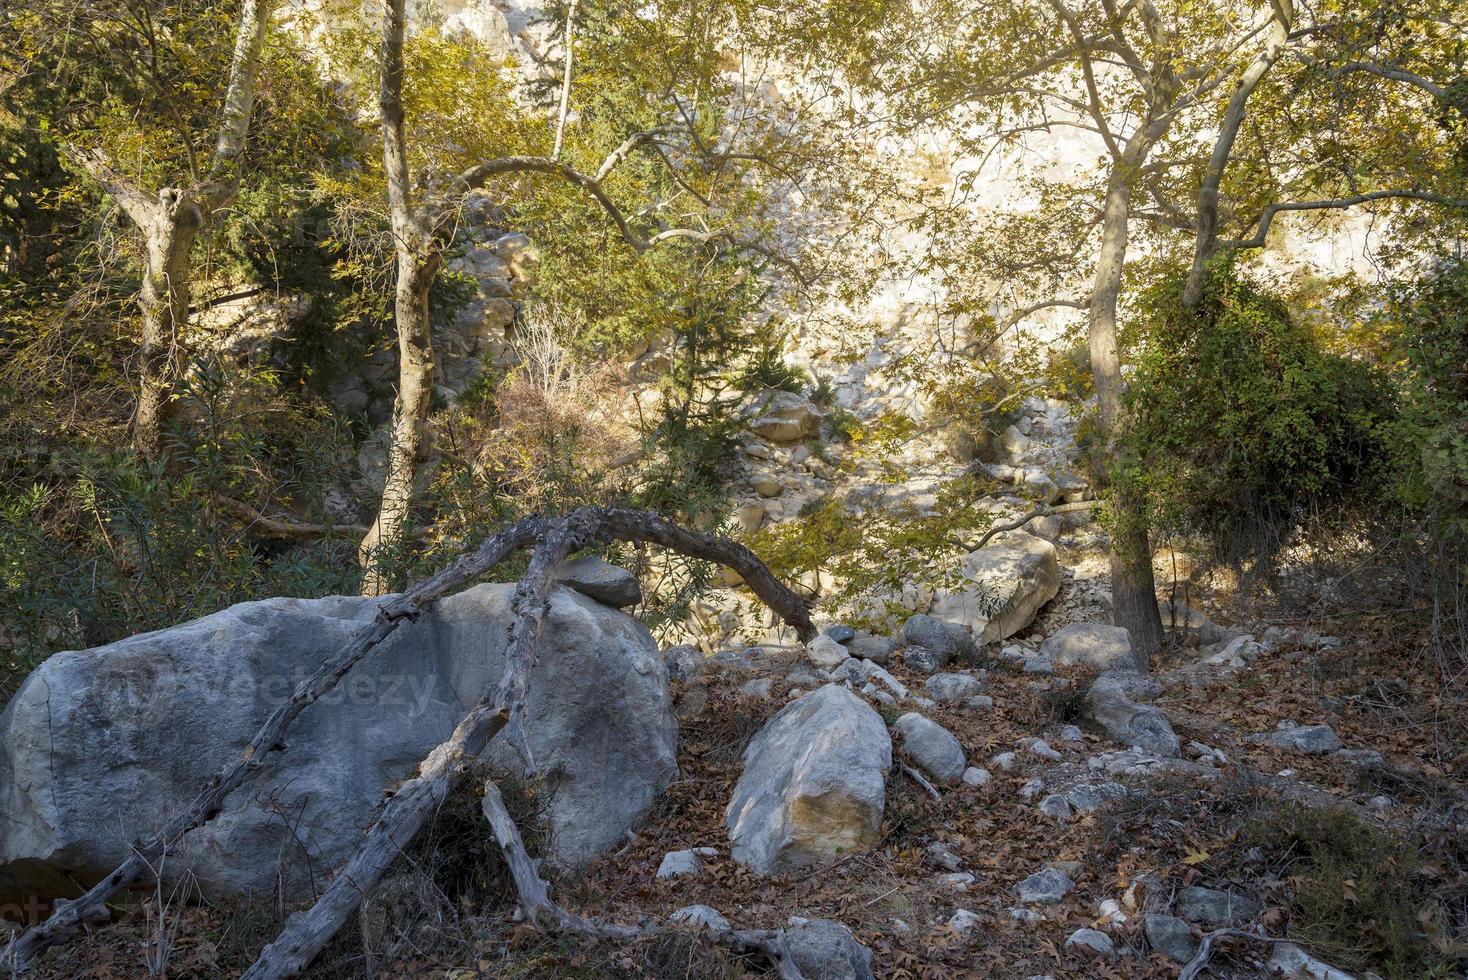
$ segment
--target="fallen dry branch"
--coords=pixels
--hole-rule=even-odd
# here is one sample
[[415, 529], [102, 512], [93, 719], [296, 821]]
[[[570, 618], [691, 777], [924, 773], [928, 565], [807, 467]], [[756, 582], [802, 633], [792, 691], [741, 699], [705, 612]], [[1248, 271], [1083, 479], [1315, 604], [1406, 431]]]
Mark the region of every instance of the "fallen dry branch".
[[459, 723], [450, 737], [433, 750], [421, 764], [418, 776], [405, 782], [387, 802], [357, 850], [312, 907], [291, 916], [278, 938], [266, 947], [244, 977], [253, 980], [298, 976], [340, 929], [456, 785], [470, 761], [478, 757], [503, 729], [517, 749], [523, 748], [517, 733], [537, 644], [557, 568], [571, 554], [596, 541], [651, 542], [692, 557], [719, 562], [737, 571], [750, 588], [805, 639], [814, 634], [804, 600], [778, 581], [753, 553], [732, 541], [688, 530], [652, 513], [619, 509], [583, 508], [564, 518], [545, 522], [524, 577], [518, 583], [512, 605], [513, 617], [501, 680]]
[[401, 595], [384, 598], [373, 621], [296, 688], [289, 700], [277, 707], [234, 761], [210, 779], [195, 800], [152, 837], [135, 843], [130, 857], [77, 900], [58, 904], [50, 918], [15, 937], [0, 953], [0, 963], [17, 973], [26, 969], [38, 953], [73, 936], [81, 924], [105, 920], [107, 900], [145, 876], [156, 860], [186, 834], [217, 816], [227, 795], [267, 765], [269, 754], [284, 747], [286, 729], [303, 710], [334, 689], [344, 676], [406, 620], [415, 620], [437, 599], [481, 576], [521, 547], [537, 545], [525, 578], [517, 586], [506, 666], [500, 685], [460, 722], [453, 735], [422, 763], [419, 776], [401, 786], [354, 856], [309, 914], [298, 913], [250, 972], [251, 976], [295, 976], [338, 929], [460, 776], [466, 760], [478, 755], [523, 706], [525, 685], [555, 569], [566, 556], [598, 540], [648, 541], [732, 568], [805, 639], [814, 633], [804, 600], [780, 583], [752, 553], [732, 541], [686, 530], [653, 513], [586, 507], [564, 518], [529, 517], [486, 539], [479, 548]]
[[[663, 934], [671, 930], [645, 921], [632, 926], [569, 913], [550, 899], [548, 884], [539, 876], [537, 862], [531, 858], [494, 782], [490, 780], [485, 783], [482, 810], [502, 851], [516, 888], [521, 910], [528, 922], [540, 929], [625, 942], [635, 941]], [[755, 951], [763, 954], [773, 963], [784, 980], [801, 980], [802, 974], [791, 957], [783, 930], [750, 930], [718, 929], [711, 926], [707, 931], [713, 940], [741, 952]]]
[[1225, 938], [1243, 939], [1263, 944], [1271, 944], [1283, 942], [1287, 940], [1268, 937], [1242, 930], [1230, 928], [1221, 928], [1203, 935], [1198, 950], [1194, 956], [1183, 968], [1179, 974], [1178, 980], [1195, 980], [1205, 969], [1212, 954], [1213, 946], [1217, 940]]

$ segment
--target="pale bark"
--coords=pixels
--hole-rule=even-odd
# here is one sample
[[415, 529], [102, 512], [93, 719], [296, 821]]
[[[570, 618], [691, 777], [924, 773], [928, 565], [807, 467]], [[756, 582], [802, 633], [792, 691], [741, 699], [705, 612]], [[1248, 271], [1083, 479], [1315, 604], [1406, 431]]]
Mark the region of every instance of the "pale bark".
[[1280, 0], [1275, 6], [1275, 17], [1264, 45], [1235, 84], [1198, 193], [1194, 255], [1182, 298], [1183, 305], [1191, 309], [1201, 301], [1206, 281], [1207, 263], [1218, 250], [1219, 202], [1221, 181], [1246, 114], [1248, 101], [1259, 84], [1285, 50], [1294, 18], [1294, 0]]

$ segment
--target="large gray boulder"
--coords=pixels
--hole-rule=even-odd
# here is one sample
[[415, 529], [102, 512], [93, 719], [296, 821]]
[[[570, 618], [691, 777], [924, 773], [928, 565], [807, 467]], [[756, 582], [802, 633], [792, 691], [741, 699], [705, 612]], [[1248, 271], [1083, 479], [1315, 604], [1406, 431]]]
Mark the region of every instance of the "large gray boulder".
[[912, 615], [905, 623], [903, 630], [904, 638], [909, 647], [919, 647], [932, 653], [940, 667], [954, 660], [972, 656], [977, 651], [973, 636], [962, 625], [924, 614]]
[[1160, 685], [1151, 677], [1132, 671], [1111, 670], [1096, 678], [1083, 703], [1082, 717], [1092, 728], [1121, 743], [1165, 757], [1179, 757], [1180, 742], [1167, 718], [1158, 708], [1145, 702], [1160, 693]]
[[1047, 638], [1041, 645], [1040, 653], [1056, 666], [1080, 665], [1102, 671], [1117, 669], [1131, 669], [1136, 666], [1129, 631], [1122, 627], [1093, 623], [1079, 623], [1065, 626]]
[[[240, 604], [182, 625], [85, 651], [57, 653], [29, 676], [0, 718], [0, 901], [16, 895], [71, 896], [77, 883], [94, 882], [127, 856], [131, 841], [156, 829], [193, 799], [207, 778], [237, 756], [268, 714], [308, 675], [376, 615], [377, 602], [359, 596], [311, 600], [281, 598]], [[263, 894], [275, 887], [279, 874], [294, 882], [335, 869], [353, 850], [387, 789], [415, 773], [419, 762], [501, 677], [514, 585], [489, 583], [442, 600], [416, 623], [405, 624], [359, 664], [338, 689], [301, 713], [266, 771], [229, 796], [216, 820], [185, 837], [183, 849], [169, 854], [170, 870], [193, 873], [206, 896]], [[676, 734], [665, 667], [649, 631], [635, 620], [566, 588], [554, 589], [528, 694], [525, 740], [538, 773], [552, 862], [577, 868], [622, 839], [676, 774]], [[519, 759], [498, 739], [489, 749], [490, 760], [501, 773], [519, 770]]]
[[962, 576], [970, 585], [937, 595], [929, 611], [932, 616], [966, 626], [983, 643], [993, 643], [1008, 638], [1028, 626], [1039, 610], [1058, 593], [1061, 577], [1055, 546], [1050, 542], [1030, 534], [1016, 531], [1005, 534], [1000, 543], [969, 553], [962, 561]]
[[777, 874], [803, 867], [828, 863], [876, 843], [885, 806], [886, 775], [891, 766], [891, 740], [881, 716], [865, 702], [840, 685], [830, 683], [789, 704], [767, 722], [745, 750], [743, 771], [725, 812], [734, 858], [763, 874]]

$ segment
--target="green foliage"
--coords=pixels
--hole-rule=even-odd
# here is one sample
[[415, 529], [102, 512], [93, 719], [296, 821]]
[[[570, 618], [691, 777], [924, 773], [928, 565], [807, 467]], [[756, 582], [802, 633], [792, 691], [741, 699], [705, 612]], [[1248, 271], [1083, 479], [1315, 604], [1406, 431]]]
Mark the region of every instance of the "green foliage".
[[1154, 526], [1195, 534], [1209, 541], [1219, 558], [1229, 561], [1272, 557], [1307, 516], [1361, 502], [1380, 474], [1383, 428], [1394, 416], [1393, 400], [1380, 370], [1324, 350], [1306, 325], [1295, 320], [1281, 302], [1224, 266], [1214, 270], [1204, 301], [1193, 311], [1179, 304], [1180, 283], [1172, 279], [1149, 291], [1141, 305], [1144, 327], [1126, 400], [1126, 423], [1112, 479], [1150, 505]]
[[1442, 936], [1438, 903], [1430, 889], [1431, 879], [1419, 873], [1421, 865], [1415, 847], [1343, 810], [1327, 811], [1295, 806], [1273, 806], [1244, 826], [1241, 840], [1288, 864], [1280, 875], [1292, 884], [1289, 935], [1332, 964], [1353, 972], [1373, 970], [1393, 980], [1454, 976], [1452, 959], [1434, 946], [1431, 936]]

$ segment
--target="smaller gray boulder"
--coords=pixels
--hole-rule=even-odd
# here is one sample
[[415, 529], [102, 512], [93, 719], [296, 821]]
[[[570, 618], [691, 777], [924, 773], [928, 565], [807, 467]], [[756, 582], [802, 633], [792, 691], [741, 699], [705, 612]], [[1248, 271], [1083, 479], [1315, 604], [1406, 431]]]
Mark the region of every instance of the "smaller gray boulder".
[[916, 645], [909, 645], [903, 649], [903, 662], [908, 669], [918, 673], [935, 674], [942, 670], [945, 660], [939, 654], [927, 647]]
[[1156, 707], [1133, 700], [1157, 688], [1154, 680], [1131, 671], [1107, 671], [1094, 680], [1083, 706], [1083, 720], [1113, 740], [1165, 757], [1174, 758], [1180, 756], [1180, 742], [1165, 715]]
[[786, 944], [794, 965], [807, 980], [874, 980], [872, 969], [873, 953], [856, 940], [851, 931], [842, 924], [828, 920], [790, 917], [785, 932]]
[[1343, 744], [1330, 727], [1323, 724], [1303, 726], [1291, 724], [1271, 732], [1250, 736], [1249, 741], [1300, 752], [1306, 754], [1324, 754], [1337, 751], [1343, 748]]
[[954, 783], [960, 780], [966, 768], [966, 757], [958, 739], [941, 726], [916, 712], [910, 712], [898, 718], [893, 727], [903, 734], [903, 751], [916, 767], [940, 783]]
[[977, 649], [972, 635], [963, 626], [924, 614], [918, 614], [909, 618], [904, 625], [904, 638], [909, 645], [923, 647], [934, 652], [945, 664], [953, 659], [971, 656]]
[[1098, 930], [1090, 928], [1080, 928], [1073, 932], [1067, 939], [1065, 943], [1066, 948], [1072, 948], [1083, 949], [1095, 954], [1108, 956], [1115, 954], [1115, 948], [1113, 942], [1109, 936]]
[[1102, 671], [1116, 669], [1131, 669], [1135, 664], [1129, 631], [1121, 627], [1092, 623], [1080, 623], [1066, 626], [1049, 637], [1042, 644], [1039, 652], [1055, 666], [1079, 665]]
[[1241, 927], [1254, 919], [1264, 911], [1262, 903], [1239, 893], [1191, 885], [1180, 890], [1177, 899], [1178, 913], [1187, 920], [1220, 927]]
[[829, 671], [851, 657], [850, 651], [837, 640], [826, 634], [822, 634], [811, 640], [806, 646], [806, 658], [817, 667]]
[[1176, 962], [1183, 963], [1190, 961], [1197, 952], [1198, 944], [1188, 923], [1175, 916], [1159, 914], [1147, 914], [1144, 919], [1144, 931], [1147, 939], [1151, 946]]
[[823, 635], [827, 636], [839, 643], [846, 644], [850, 642], [856, 635], [856, 631], [852, 626], [841, 624], [834, 624], [823, 630]]
[[885, 666], [889, 661], [895, 645], [890, 637], [880, 636], [860, 629], [845, 643], [852, 656]]
[[1046, 868], [1028, 877], [1019, 883], [1016, 890], [1021, 901], [1032, 904], [1059, 904], [1074, 887], [1074, 883], [1065, 873], [1053, 868]]
[[557, 574], [558, 580], [570, 588], [606, 605], [616, 608], [625, 608], [637, 605], [642, 602], [642, 590], [636, 576], [627, 570], [611, 564], [596, 556], [583, 555], [563, 563]]
[[670, 917], [671, 921], [678, 924], [689, 925], [712, 932], [719, 933], [731, 930], [731, 926], [727, 919], [715, 909], [706, 905], [691, 905], [676, 910]]
[[924, 685], [925, 692], [936, 702], [941, 703], [960, 701], [982, 691], [983, 682], [971, 675], [958, 673], [939, 673], [928, 678]]

